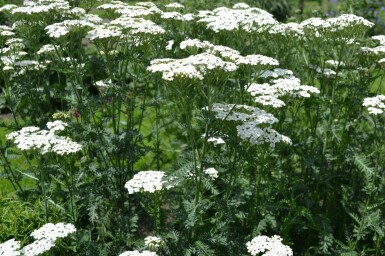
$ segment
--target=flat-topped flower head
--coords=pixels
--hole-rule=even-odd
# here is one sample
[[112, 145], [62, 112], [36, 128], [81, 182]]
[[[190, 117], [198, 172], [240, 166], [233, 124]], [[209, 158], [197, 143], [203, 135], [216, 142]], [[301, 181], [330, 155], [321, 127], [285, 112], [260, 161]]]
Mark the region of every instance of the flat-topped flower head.
[[218, 171], [214, 168], [209, 168], [204, 170], [203, 169], [203, 173], [207, 175], [211, 180], [214, 180], [218, 178]]
[[147, 35], [157, 35], [164, 34], [165, 30], [161, 27], [153, 22], [149, 20], [141, 18], [135, 18], [127, 16], [123, 16], [111, 21], [110, 24], [121, 28], [123, 33], [125, 34], [140, 35], [140, 34]]
[[214, 70], [220, 70], [226, 72], [231, 72], [236, 70], [237, 66], [233, 63], [224, 61], [220, 58], [212, 54], [206, 52], [199, 54], [190, 56], [186, 58], [182, 59], [172, 59], [168, 58], [164, 59], [156, 59], [151, 61], [150, 66], [146, 69], [153, 73], [160, 72], [162, 73], [162, 77], [164, 80], [173, 81], [177, 77], [181, 77], [185, 78], [203, 80], [206, 74]]
[[54, 133], [58, 131], [62, 131], [66, 129], [65, 128], [69, 125], [68, 124], [60, 120], [56, 120], [52, 122], [48, 122], [47, 124], [47, 128], [51, 131], [50, 132]]
[[162, 12], [161, 14], [161, 18], [165, 20], [173, 20], [182, 21], [184, 20], [184, 16], [180, 13], [175, 11], [171, 12]]
[[0, 256], [20, 256], [20, 243], [19, 241], [15, 241], [15, 239], [11, 239], [1, 244], [0, 245]]
[[379, 41], [377, 42], [381, 45], [385, 45], [385, 35], [378, 35], [370, 37], [374, 40]]
[[232, 9], [224, 7], [217, 8], [210, 12], [200, 13], [196, 16], [201, 17], [198, 22], [206, 24], [207, 28], [215, 32], [226, 31], [242, 30], [248, 32], [256, 31], [257, 32], [261, 32], [265, 31], [270, 27], [278, 23], [271, 14], [261, 9], [257, 8], [239, 8], [237, 5], [236, 8]]
[[24, 247], [23, 248], [21, 251], [23, 256], [35, 256], [40, 255], [48, 251], [55, 246], [55, 244], [54, 240], [50, 239], [39, 239], [28, 245]]
[[282, 142], [289, 145], [293, 144], [290, 138], [277, 132], [277, 131], [273, 129], [268, 127], [264, 128], [259, 127], [257, 123], [252, 121], [249, 121], [237, 126], [237, 135], [242, 139], [249, 142], [250, 144], [255, 145], [269, 144], [270, 148], [275, 148], [275, 144]]
[[76, 232], [76, 228], [73, 224], [57, 223], [58, 224], [47, 223], [40, 228], [32, 232], [31, 236], [37, 240], [26, 246], [21, 250], [23, 256], [35, 256], [40, 255], [48, 251], [55, 246], [55, 242], [58, 238], [62, 238], [66, 237], [70, 234]]
[[70, 234], [76, 232], [76, 229], [74, 225], [69, 223], [70, 224], [63, 223], [51, 224], [53, 223], [48, 223], [46, 224], [45, 224], [40, 228], [36, 230], [31, 233], [31, 236], [36, 239], [48, 239], [55, 240], [58, 238], [62, 238], [66, 237]]
[[236, 64], [239, 65], [262, 66], [278, 66], [279, 64], [278, 60], [277, 60], [273, 58], [262, 55], [249, 55], [245, 56], [239, 56], [235, 61]]
[[176, 10], [180, 10], [185, 9], [185, 6], [179, 3], [175, 2], [174, 3], [170, 3], [164, 6], [166, 7], [164, 8]]
[[62, 130], [66, 125], [66, 123], [57, 120], [57, 121], [47, 124], [50, 130], [41, 130], [37, 127], [23, 127], [20, 131], [16, 131], [6, 135], [6, 139], [13, 140], [19, 150], [38, 150], [42, 154], [53, 153], [61, 155], [65, 155], [74, 153], [78, 152], [82, 150], [82, 146], [78, 143], [71, 140], [70, 138], [57, 135], [55, 132]]
[[287, 246], [282, 243], [282, 238], [276, 235], [275, 235], [271, 237], [272, 238], [265, 236], [258, 236], [254, 238], [250, 241], [246, 243], [246, 246], [249, 253], [253, 256], [259, 255], [264, 256], [292, 256], [293, 252], [291, 248]]
[[147, 236], [144, 240], [145, 246], [151, 250], [155, 251], [159, 249], [164, 243], [164, 242], [161, 238], [154, 236]]
[[140, 252], [136, 250], [134, 251], [127, 251], [119, 255], [120, 256], [157, 256], [159, 255], [154, 252], [148, 251], [146, 251], [148, 250]]
[[51, 44], [45, 44], [47, 45], [43, 45], [37, 52], [38, 55], [48, 54], [56, 52], [55, 51], [55, 46]]
[[207, 142], [213, 143], [215, 147], [217, 145], [225, 144], [225, 142], [222, 138], [218, 137], [209, 137], [207, 140]]
[[106, 25], [99, 25], [94, 29], [90, 31], [88, 31], [86, 38], [88, 38], [91, 40], [114, 39], [119, 38], [122, 34], [122, 29], [116, 26]]
[[377, 115], [379, 114], [383, 114], [385, 110], [385, 95], [376, 95], [378, 96], [365, 98], [362, 105], [365, 107], [367, 107], [369, 114]]
[[129, 194], [144, 192], [155, 193], [153, 192], [159, 191], [165, 188], [167, 189], [168, 187], [166, 183], [165, 177], [166, 177], [165, 173], [162, 171], [142, 171], [134, 175], [134, 177], [125, 184], [125, 188], [127, 188]]
[[219, 103], [214, 103], [212, 107], [212, 111], [214, 112], [216, 118], [218, 119], [230, 121], [238, 121], [243, 122], [252, 121], [256, 124], [272, 124], [278, 121], [273, 115], [259, 108], [246, 105], [225, 104]]

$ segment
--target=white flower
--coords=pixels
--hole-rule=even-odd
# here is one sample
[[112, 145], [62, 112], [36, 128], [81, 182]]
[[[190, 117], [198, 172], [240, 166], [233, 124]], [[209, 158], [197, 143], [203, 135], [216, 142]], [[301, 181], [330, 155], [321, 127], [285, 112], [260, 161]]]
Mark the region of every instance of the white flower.
[[101, 25], [99, 26], [98, 26], [94, 29], [88, 32], [88, 33], [86, 37], [90, 39], [90, 40], [115, 38], [119, 38], [122, 34], [122, 32], [120, 28], [115, 26]]
[[46, 44], [48, 45], [44, 45], [38, 50], [37, 54], [41, 55], [42, 54], [55, 52], [55, 46], [51, 44]]
[[236, 127], [238, 136], [242, 139], [248, 141], [254, 145], [259, 145], [267, 143], [269, 144], [271, 148], [274, 148], [276, 143], [282, 142], [291, 145], [292, 143], [290, 138], [279, 133], [275, 130], [271, 128], [262, 128], [258, 127], [256, 122], [249, 121], [251, 122], [246, 122]]
[[368, 112], [371, 114], [378, 115], [376, 114], [381, 114], [384, 112], [385, 108], [385, 102], [384, 104], [385, 99], [385, 95], [376, 95], [378, 96], [365, 98], [362, 105], [365, 107], [367, 107]]
[[185, 77], [193, 79], [203, 80], [205, 75], [212, 70], [222, 70], [226, 72], [231, 72], [236, 70], [237, 66], [233, 63], [224, 61], [220, 58], [212, 54], [208, 53], [200, 53], [202, 54], [192, 55], [184, 59], [156, 59], [151, 61], [150, 66], [146, 69], [153, 73], [160, 72], [163, 74], [162, 77], [165, 80], [172, 81], [176, 77]]
[[103, 80], [97, 81], [95, 83], [96, 86], [101, 87], [114, 87], [115, 85], [111, 80], [111, 79], [107, 80]]
[[172, 50], [172, 48], [174, 44], [174, 40], [169, 40], [167, 43], [166, 47], [164, 48], [167, 50]]
[[154, 193], [154, 192], [162, 190], [166, 184], [164, 179], [166, 176], [164, 172], [162, 171], [142, 171], [134, 175], [134, 177], [125, 184], [125, 188], [127, 188], [128, 189], [128, 193], [131, 194], [139, 192], [145, 192]]
[[269, 77], [276, 78], [280, 77], [287, 78], [291, 78], [293, 77], [293, 73], [292, 71], [287, 69], [275, 68], [275, 69], [271, 71], [272, 70], [266, 70], [262, 72], [259, 76], [259, 77], [264, 78], [271, 78]]
[[273, 26], [269, 28], [268, 33], [271, 34], [277, 34], [285, 36], [292, 36], [297, 38], [301, 38], [301, 37], [304, 33], [304, 32], [300, 24], [292, 22], [288, 23], [284, 23], [276, 24]]
[[183, 21], [184, 19], [182, 14], [178, 12], [165, 12], [161, 13], [161, 18], [164, 19], [170, 19], [174, 20]]
[[26, 246], [22, 249], [23, 256], [35, 256], [43, 254], [43, 253], [49, 251], [53, 246], [54, 248], [55, 244], [54, 240], [50, 239], [39, 239], [41, 240], [37, 240], [30, 244]]
[[240, 122], [252, 121], [256, 124], [272, 124], [278, 121], [273, 115], [265, 111], [255, 107], [244, 105], [225, 104], [219, 103], [214, 103], [212, 107], [212, 111], [214, 112], [217, 119], [225, 120], [230, 121], [242, 121]]
[[239, 56], [239, 58], [235, 60], [235, 63], [239, 65], [243, 64], [244, 65], [249, 65], [253, 66], [260, 65], [275, 66], [279, 65], [279, 64], [278, 60], [274, 59], [275, 58], [268, 57], [261, 55], [248, 55], [246, 56]]
[[32, 243], [26, 246], [22, 250], [23, 256], [35, 256], [40, 255], [48, 251], [55, 246], [55, 241], [59, 238], [63, 238], [76, 231], [76, 229], [73, 224], [57, 223], [58, 224], [47, 223], [40, 228], [32, 232], [31, 236], [37, 240]]
[[64, 123], [60, 123], [56, 121], [51, 124], [49, 124], [52, 130], [41, 130], [36, 127], [23, 127], [20, 131], [16, 131], [6, 135], [6, 139], [13, 140], [17, 147], [21, 150], [29, 150], [33, 149], [38, 150], [41, 154], [45, 154], [51, 152], [56, 154], [63, 155], [74, 153], [81, 151], [82, 147], [81, 145], [67, 137], [63, 137], [55, 134], [54, 132], [61, 129], [65, 126]]
[[144, 240], [144, 242], [147, 247], [152, 250], [156, 250], [160, 248], [163, 245], [164, 241], [160, 238], [153, 236], [147, 236]]
[[372, 39], [375, 40], [379, 41], [380, 46], [381, 45], [385, 45], [385, 35], [375, 35], [377, 36], [372, 36]]
[[47, 125], [47, 127], [50, 131], [51, 132], [55, 133], [57, 131], [63, 131], [68, 125], [68, 124], [59, 120], [57, 120], [53, 122], [48, 122]]
[[282, 238], [276, 235], [274, 235], [274, 236], [270, 238], [266, 236], [258, 236], [254, 238], [249, 242], [246, 243], [246, 246], [249, 253], [253, 256], [255, 256], [260, 253], [264, 253], [260, 256], [292, 256], [293, 252], [291, 248], [290, 247], [283, 244], [282, 243]]
[[251, 7], [247, 4], [242, 2], [240, 3], [238, 3], [233, 5], [233, 9], [247, 9]]
[[340, 67], [338, 66], [342, 67], [345, 66], [345, 63], [341, 61], [333, 60], [327, 60], [326, 59], [325, 64], [327, 64], [334, 67]]
[[225, 31], [242, 30], [249, 32], [255, 31], [258, 32], [262, 32], [266, 30], [273, 25], [278, 24], [278, 23], [271, 14], [261, 9], [257, 8], [249, 8], [243, 9], [238, 6], [234, 6], [236, 7], [233, 9], [222, 7], [217, 8], [210, 12], [201, 12], [196, 16], [201, 18], [197, 22], [206, 23], [207, 28], [215, 32]]
[[1, 244], [0, 245], [0, 256], [20, 256], [20, 242], [13, 239], [11, 239]]
[[147, 251], [140, 252], [136, 250], [134, 251], [127, 251], [119, 255], [120, 256], [158, 256], [155, 252]]
[[170, 3], [164, 6], [167, 8], [172, 9], [185, 9], [185, 6], [179, 3], [175, 2], [174, 3]]
[[204, 173], [209, 176], [210, 179], [215, 180], [217, 177], [218, 179], [218, 171], [214, 168], [209, 168], [204, 170], [203, 169], [203, 173]]
[[225, 142], [222, 138], [218, 137], [212, 137], [208, 138], [207, 142], [213, 142], [214, 145], [218, 145], [226, 143]]
[[32, 232], [30, 235], [36, 239], [48, 239], [55, 240], [58, 238], [62, 238], [66, 237], [70, 234], [76, 232], [76, 227], [72, 224], [58, 223], [56, 224], [49, 223], [45, 224], [40, 228]]
[[126, 33], [134, 35], [142, 34], [145, 35], [155, 35], [164, 34], [165, 30], [161, 27], [153, 22], [152, 21], [141, 18], [134, 18], [126, 16], [122, 16], [110, 22], [110, 25], [114, 25], [119, 27], [121, 28], [123, 33]]

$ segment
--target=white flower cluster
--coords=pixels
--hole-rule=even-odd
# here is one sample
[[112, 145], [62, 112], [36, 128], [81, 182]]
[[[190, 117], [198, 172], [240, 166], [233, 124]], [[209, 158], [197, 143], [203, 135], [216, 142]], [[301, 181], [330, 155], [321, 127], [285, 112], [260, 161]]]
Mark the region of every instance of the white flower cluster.
[[170, 3], [164, 6], [169, 9], [174, 9], [176, 10], [181, 9], [185, 9], [185, 6], [179, 3], [175, 2], [174, 3]]
[[164, 59], [156, 59], [151, 61], [150, 66], [146, 69], [153, 73], [160, 72], [162, 73], [162, 77], [164, 80], [173, 81], [175, 77], [184, 77], [188, 78], [193, 79], [203, 80], [205, 76], [209, 71], [214, 70], [222, 70], [226, 72], [231, 72], [236, 70], [237, 66], [233, 63], [224, 61], [220, 58], [212, 54], [208, 53], [200, 53], [202, 54], [193, 55], [183, 59], [172, 59], [168, 58]]
[[371, 114], [377, 115], [379, 114], [383, 114], [385, 110], [385, 102], [384, 104], [385, 99], [385, 95], [378, 95], [374, 97], [369, 97], [364, 99], [363, 104], [364, 107], [367, 107], [368, 112]]
[[173, 11], [175, 12], [162, 12], [161, 14], [161, 18], [165, 20], [174, 20], [181, 21], [185, 20], [183, 15], [181, 13], [177, 12]]
[[189, 49], [193, 48], [202, 49], [209, 53], [213, 54], [218, 55], [224, 59], [232, 62], [238, 65], [261, 66], [276, 66], [280, 64], [276, 59], [261, 55], [257, 55], [253, 54], [254, 55], [241, 56], [239, 51], [233, 49], [228, 47], [219, 45], [215, 45], [207, 41], [202, 41], [198, 39], [186, 39], [180, 43], [180, 49], [184, 50], [185, 49]]
[[206, 24], [207, 28], [215, 32], [225, 31], [242, 30], [249, 32], [253, 31], [262, 32], [266, 30], [270, 27], [278, 23], [271, 14], [261, 9], [257, 8], [246, 8], [246, 5], [237, 5], [233, 8], [219, 7], [210, 12], [200, 13], [195, 16], [199, 18], [198, 22]]
[[294, 77], [293, 73], [292, 71], [287, 69], [276, 68], [272, 70], [264, 70], [260, 75], [259, 73], [259, 77], [264, 78], [276, 78], [280, 77], [285, 78], [290, 78]]
[[56, 23], [46, 26], [45, 30], [46, 30], [47, 35], [53, 38], [60, 38], [67, 35], [68, 34], [72, 31], [74, 31], [80, 29], [91, 29], [96, 27], [97, 25], [102, 23], [102, 19], [92, 19], [91, 21], [86, 18], [85, 19], [73, 20], [66, 20], [62, 22]]
[[111, 79], [107, 80], [104, 80], [96, 81], [95, 84], [97, 87], [106, 87], [104, 88], [112, 87], [116, 86], [112, 81]]
[[241, 56], [235, 60], [235, 63], [239, 65], [247, 65], [256, 66], [260, 65], [269, 66], [275, 66], [279, 65], [279, 63], [276, 59], [269, 57], [261, 55], [248, 55], [246, 56]]
[[203, 174], [204, 172], [210, 179], [215, 180], [217, 177], [218, 179], [218, 171], [214, 168], [210, 168], [203, 170]]
[[217, 119], [229, 121], [233, 121], [248, 122], [250, 121], [257, 125], [262, 124], [272, 124], [278, 121], [278, 119], [274, 117], [275, 116], [265, 111], [258, 108], [246, 105], [225, 104], [219, 103], [214, 103], [212, 107], [212, 111], [214, 112]]
[[108, 24], [112, 25], [117, 26], [121, 28], [123, 33], [126, 33], [132, 35], [158, 35], [163, 34], [166, 32], [163, 28], [151, 21], [143, 18], [136, 18], [128, 16], [122, 16], [112, 21]]
[[140, 252], [136, 250], [134, 251], [127, 251], [119, 255], [120, 256], [157, 256], [159, 255], [154, 252], [148, 251], [147, 250]]
[[88, 32], [86, 38], [90, 38], [88, 39], [93, 40], [108, 39], [113, 38], [119, 38], [122, 34], [121, 28], [115, 26], [105, 25], [104, 24], [98, 26], [94, 29]]
[[162, 190], [164, 188], [169, 188], [169, 186], [166, 186], [166, 182], [165, 180], [166, 174], [162, 171], [142, 171], [134, 175], [134, 177], [125, 184], [125, 188], [129, 189], [128, 190], [128, 193], [131, 194], [139, 192], [145, 192], [154, 193], [154, 192]]
[[225, 144], [225, 142], [222, 138], [218, 137], [211, 137], [207, 139], [207, 142], [211, 142], [215, 145], [214, 146], [222, 144]]
[[16, 131], [6, 135], [6, 139], [13, 140], [17, 147], [21, 150], [29, 150], [33, 149], [38, 150], [41, 154], [45, 154], [50, 152], [55, 153], [60, 155], [64, 155], [74, 153], [81, 151], [82, 146], [76, 142], [72, 141], [70, 138], [57, 135], [56, 132], [64, 130], [67, 124], [58, 120], [53, 122], [49, 122], [47, 125], [50, 130], [41, 130], [37, 127], [23, 127], [20, 131]]
[[0, 38], [3, 37], [8, 37], [16, 35], [14, 34], [16, 33], [12, 32], [12, 28], [5, 25], [0, 25]]
[[326, 60], [325, 63], [326, 64], [336, 68], [339, 67], [344, 67], [345, 65], [345, 63], [341, 61], [333, 60]]
[[363, 55], [376, 56], [384, 56], [385, 54], [385, 45], [381, 45], [372, 48], [368, 47], [361, 47], [361, 52]]
[[274, 35], [291, 36], [297, 38], [302, 38], [303, 34], [304, 36], [304, 31], [303, 31], [301, 26], [297, 23], [291, 22], [289, 23], [284, 23], [276, 24], [269, 28], [267, 32]]
[[287, 137], [278, 133], [278, 132], [273, 129], [269, 127], [258, 127], [261, 125], [267, 125], [269, 126], [278, 121], [273, 115], [265, 111], [258, 108], [245, 105], [226, 104], [216, 103], [212, 106], [212, 111], [214, 112], [217, 119], [240, 122], [242, 124], [236, 125], [237, 134], [241, 139], [249, 141], [252, 144], [259, 144], [269, 143], [271, 147], [274, 147], [276, 143], [283, 142], [287, 144], [291, 144], [291, 140]]
[[47, 45], [43, 45], [37, 52], [38, 55], [47, 54], [55, 52], [55, 46], [51, 44], [45, 44]]
[[144, 240], [145, 246], [152, 250], [156, 250], [163, 246], [164, 241], [161, 238], [153, 236], [147, 236]]
[[380, 45], [385, 45], [385, 35], [378, 35], [370, 37], [374, 40], [378, 41]]
[[76, 232], [76, 228], [72, 224], [58, 223], [57, 224], [47, 223], [39, 229], [32, 232], [31, 236], [37, 240], [32, 243], [26, 246], [20, 250], [20, 242], [16, 241], [13, 239], [7, 241], [7, 242], [0, 244], [0, 256], [35, 256], [40, 255], [48, 251], [55, 246], [55, 242], [58, 238], [62, 238], [66, 237], [70, 234]]
[[62, 12], [70, 10], [71, 8], [68, 1], [60, 0], [55, 0], [53, 1], [31, 1], [25, 2], [23, 6], [18, 7], [9, 9], [12, 14], [22, 14], [26, 15], [43, 14], [47, 14], [51, 12]]
[[260, 253], [264, 253], [260, 256], [292, 256], [293, 252], [291, 248], [287, 246], [282, 243], [282, 238], [279, 236], [275, 235], [270, 238], [266, 236], [258, 236], [254, 238], [250, 241], [246, 243], [246, 246], [249, 253], [253, 256], [255, 256]]
[[148, 2], [139, 2], [134, 5], [130, 5], [126, 3], [124, 3], [120, 1], [111, 1], [111, 3], [101, 5], [96, 8], [100, 9], [107, 10], [115, 13], [118, 14], [131, 17], [143, 17], [150, 16], [162, 13], [162, 12], [154, 3]]
[[[346, 30], [345, 36], [350, 34], [351, 30], [359, 28], [365, 30], [371, 28], [375, 24], [361, 17], [357, 16], [353, 14], [343, 14], [340, 16], [331, 18], [324, 20], [320, 18], [312, 18], [305, 20], [301, 22], [299, 27], [305, 32], [313, 34], [317, 37], [320, 37], [322, 33], [328, 33], [345, 32]], [[349, 41], [346, 41], [347, 44]]]
[[[313, 94], [318, 94], [321, 92], [315, 87], [311, 86], [301, 85], [300, 80], [293, 76], [289, 76], [286, 78], [279, 78], [271, 80], [270, 83], [259, 84], [255, 83], [248, 84], [245, 88], [251, 95], [255, 97], [255, 102], [259, 103], [265, 106], [271, 106], [277, 108], [285, 106], [285, 103], [278, 98], [283, 96], [288, 95], [300, 97], [309, 97]], [[290, 74], [290, 72], [283, 72], [280, 74]]]
[[313, 66], [313, 68], [316, 72], [317, 73], [321, 76], [324, 76], [326, 78], [332, 78], [336, 76], [338, 74], [335, 71], [329, 68], [322, 68], [318, 66]]
[[20, 256], [20, 242], [13, 239], [11, 239], [1, 244], [0, 245], [0, 256]]

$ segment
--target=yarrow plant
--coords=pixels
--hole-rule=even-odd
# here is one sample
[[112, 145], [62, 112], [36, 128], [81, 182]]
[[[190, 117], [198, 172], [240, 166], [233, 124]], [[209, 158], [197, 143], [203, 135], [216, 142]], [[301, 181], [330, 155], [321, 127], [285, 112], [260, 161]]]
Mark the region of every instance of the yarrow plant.
[[[379, 34], [368, 38], [382, 28], [365, 18], [346, 13], [358, 13], [351, 1], [340, 1], [338, 6], [329, 1], [338, 15], [307, 18], [308, 12], [282, 14], [288, 1], [258, 1], [259, 7], [274, 8], [274, 13], [237, 1], [232, 6], [221, 6], [225, 1], [134, 2], [109, 0], [27, 0], [20, 4], [0, 6], [0, 118], [10, 143], [0, 143], [0, 189], [6, 196], [0, 199], [0, 214], [4, 223], [12, 223], [26, 215], [26, 221], [0, 229], [0, 238], [8, 241], [0, 245], [0, 255], [76, 254], [83, 255], [250, 255], [385, 255], [383, 227], [384, 165], [383, 129], [384, 93], [385, 36]], [[36, 217], [44, 217], [47, 224], [32, 233], [33, 244], [19, 239], [19, 227], [29, 230]], [[78, 232], [76, 241], [62, 243], [53, 250], [55, 240], [73, 233], [75, 229], [69, 224], [49, 224], [56, 220], [75, 222]], [[252, 234], [269, 233], [282, 230], [282, 237], [258, 236], [243, 246]], [[16, 193], [8, 194], [9, 185], [3, 186], [4, 178], [8, 179]], [[196, 10], [197, 5], [204, 5], [207, 10]], [[283, 240], [293, 246], [293, 250], [283, 244]]]

